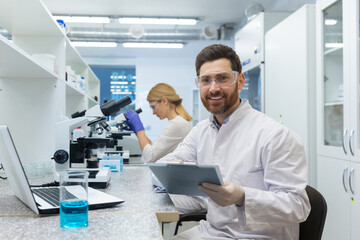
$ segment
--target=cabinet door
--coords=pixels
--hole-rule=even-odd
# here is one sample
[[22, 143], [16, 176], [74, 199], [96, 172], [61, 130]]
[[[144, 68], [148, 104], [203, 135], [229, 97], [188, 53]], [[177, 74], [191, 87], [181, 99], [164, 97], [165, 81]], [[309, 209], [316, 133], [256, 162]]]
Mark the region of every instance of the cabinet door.
[[347, 109], [345, 103], [349, 101], [349, 92], [346, 78], [349, 73], [347, 64], [348, 62], [347, 53], [344, 49], [344, 30], [343, 17], [344, 9], [342, 0], [336, 1], [325, 0], [317, 2], [317, 21], [318, 33], [317, 37], [318, 41], [317, 47], [318, 51], [318, 60], [317, 64], [318, 68], [317, 83], [318, 121], [318, 154], [340, 158], [349, 158], [348, 151], [348, 144], [344, 145], [343, 137], [348, 138], [349, 134], [347, 123], [350, 117], [346, 115]]
[[359, 88], [360, 80], [360, 49], [359, 45], [360, 39], [359, 26], [360, 28], [359, 22], [360, 18], [359, 14], [360, 8], [359, 0], [353, 0], [349, 2], [349, 9], [351, 21], [349, 25], [350, 38], [351, 42], [350, 49], [351, 47], [350, 56], [350, 75], [351, 97], [350, 107], [351, 121], [351, 126], [349, 129], [349, 137], [348, 142], [349, 150], [351, 157], [352, 161], [360, 162], [360, 137], [359, 133], [360, 129], [360, 86]]
[[350, 195], [351, 215], [351, 239], [360, 239], [360, 230], [359, 226], [360, 218], [360, 163], [351, 163], [349, 170], [350, 170], [349, 175], [349, 185]]
[[318, 180], [317, 178], [318, 189], [324, 197], [327, 203], [327, 215], [323, 235], [323, 239], [329, 240], [350, 239], [350, 207], [349, 186], [348, 182], [349, 176], [349, 162], [328, 157], [318, 156], [317, 166], [318, 172]]

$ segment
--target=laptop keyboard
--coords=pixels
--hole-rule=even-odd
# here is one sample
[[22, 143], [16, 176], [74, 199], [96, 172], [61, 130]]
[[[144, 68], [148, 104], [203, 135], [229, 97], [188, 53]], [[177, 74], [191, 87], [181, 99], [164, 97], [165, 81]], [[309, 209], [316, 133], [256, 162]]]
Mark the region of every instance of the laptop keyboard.
[[[47, 188], [40, 188], [32, 189], [33, 193], [34, 193], [40, 197], [49, 204], [54, 207], [59, 207], [60, 191], [61, 190], [57, 187], [51, 187]], [[66, 194], [70, 196], [70, 198], [77, 198], [67, 191], [66, 190]]]

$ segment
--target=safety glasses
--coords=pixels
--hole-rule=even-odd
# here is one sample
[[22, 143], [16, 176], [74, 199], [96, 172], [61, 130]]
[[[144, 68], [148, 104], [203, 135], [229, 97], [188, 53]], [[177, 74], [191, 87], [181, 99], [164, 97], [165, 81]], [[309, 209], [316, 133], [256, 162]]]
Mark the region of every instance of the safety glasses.
[[201, 89], [208, 88], [215, 82], [220, 87], [225, 87], [233, 85], [236, 82], [239, 75], [239, 72], [235, 71], [224, 71], [222, 72], [214, 72], [197, 76], [196, 78], [195, 76], [195, 83], [197, 87]]

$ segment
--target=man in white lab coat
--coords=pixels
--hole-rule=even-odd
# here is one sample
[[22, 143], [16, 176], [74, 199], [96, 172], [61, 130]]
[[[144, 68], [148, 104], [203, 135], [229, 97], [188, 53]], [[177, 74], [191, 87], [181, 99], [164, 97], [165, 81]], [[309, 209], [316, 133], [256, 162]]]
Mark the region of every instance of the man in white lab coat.
[[[213, 114], [207, 119], [197, 124], [174, 152], [164, 157], [160, 161], [170, 161], [176, 159], [195, 162], [199, 164], [210, 164], [219, 165], [224, 182], [224, 186], [204, 183], [198, 188], [209, 196], [207, 210], [207, 221], [201, 221], [200, 225], [177, 235], [173, 239], [265, 239], [290, 240], [299, 238], [299, 223], [306, 219], [310, 211], [310, 204], [305, 190], [307, 175], [306, 161], [304, 149], [297, 135], [287, 128], [262, 113], [255, 110], [250, 106], [247, 100], [239, 99], [238, 91], [242, 89], [246, 80], [241, 71], [241, 64], [239, 58], [231, 48], [220, 44], [205, 47], [198, 55], [196, 59], [196, 71], [198, 76], [196, 80], [204, 106]], [[198, 203], [188, 205], [189, 201], [181, 201], [172, 196], [176, 207], [184, 209], [198, 206]]]

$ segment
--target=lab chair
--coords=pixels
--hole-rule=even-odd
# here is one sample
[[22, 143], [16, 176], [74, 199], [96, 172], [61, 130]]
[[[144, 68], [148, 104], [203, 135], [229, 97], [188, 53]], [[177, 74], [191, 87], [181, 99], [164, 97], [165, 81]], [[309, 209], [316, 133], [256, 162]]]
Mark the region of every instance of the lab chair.
[[299, 240], [320, 240], [322, 235], [327, 213], [327, 204], [322, 194], [315, 189], [308, 185], [306, 188], [306, 192], [307, 192], [311, 207], [310, 213], [308, 217], [304, 222], [300, 223], [300, 233]]

